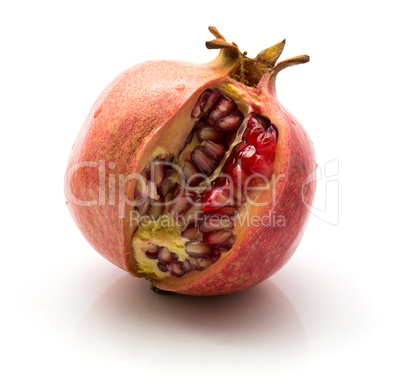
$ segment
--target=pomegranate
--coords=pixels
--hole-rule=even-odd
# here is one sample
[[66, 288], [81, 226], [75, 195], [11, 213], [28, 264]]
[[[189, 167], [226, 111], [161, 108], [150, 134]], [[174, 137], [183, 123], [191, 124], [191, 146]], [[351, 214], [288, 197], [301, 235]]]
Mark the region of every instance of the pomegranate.
[[73, 146], [66, 173], [65, 186], [68, 208], [84, 236], [98, 252], [114, 264], [135, 276], [149, 279], [156, 290], [195, 295], [215, 295], [239, 291], [257, 284], [277, 272], [289, 259], [300, 242], [314, 194], [316, 184], [304, 182], [316, 167], [312, 143], [303, 128], [277, 101], [275, 85], [277, 74], [284, 68], [309, 61], [309, 57], [304, 55], [276, 63], [284, 48], [285, 40], [261, 52], [253, 60], [240, 51], [236, 44], [227, 42], [215, 27], [209, 27], [215, 39], [206, 43], [208, 49], [221, 49], [216, 59], [207, 64], [166, 61], [147, 62], [134, 66], [117, 77], [101, 94], [92, 108]]

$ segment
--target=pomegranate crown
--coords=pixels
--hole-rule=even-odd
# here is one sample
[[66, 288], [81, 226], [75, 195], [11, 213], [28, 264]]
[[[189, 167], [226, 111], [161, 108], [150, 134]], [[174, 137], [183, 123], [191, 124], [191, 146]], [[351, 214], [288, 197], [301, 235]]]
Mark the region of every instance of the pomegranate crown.
[[283, 69], [294, 65], [306, 63], [310, 59], [308, 55], [301, 55], [276, 63], [282, 53], [286, 42], [286, 39], [262, 51], [254, 58], [249, 58], [246, 51], [242, 53], [235, 42], [229, 43], [215, 26], [211, 26], [207, 29], [215, 36], [215, 39], [206, 42], [207, 49], [220, 49], [221, 51], [218, 58], [231, 62], [239, 62], [231, 76], [236, 80], [250, 87], [256, 87], [264, 75], [268, 72], [270, 81], [274, 82], [277, 74]]

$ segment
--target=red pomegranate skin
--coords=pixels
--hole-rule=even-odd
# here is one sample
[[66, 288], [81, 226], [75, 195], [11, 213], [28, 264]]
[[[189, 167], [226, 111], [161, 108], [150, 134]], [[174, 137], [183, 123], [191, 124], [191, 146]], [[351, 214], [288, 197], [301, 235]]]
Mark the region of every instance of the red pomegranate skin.
[[[83, 125], [73, 146], [67, 168], [65, 186], [68, 208], [79, 229], [91, 245], [104, 257], [117, 266], [127, 271], [131, 270], [129, 265], [132, 257], [132, 248], [131, 244], [132, 230], [130, 229], [128, 213], [124, 219], [119, 218], [119, 204], [109, 205], [109, 194], [106, 188], [105, 204], [103, 199], [99, 200], [99, 169], [95, 167], [85, 167], [69, 172], [73, 166], [83, 162], [96, 162], [105, 161], [106, 183], [108, 183], [110, 173], [128, 175], [137, 171], [143, 149], [154, 137], [186, 104], [194, 102], [192, 97], [201, 88], [226, 76], [238, 62], [234, 61], [216, 61], [206, 64], [196, 64], [183, 62], [161, 61], [149, 61], [134, 66], [121, 74], [107, 86], [93, 105]], [[127, 198], [133, 196], [134, 182], [132, 178], [125, 186]], [[88, 202], [95, 200], [99, 203], [91, 206], [76, 205], [71, 197]], [[108, 162], [114, 162], [114, 169], [109, 169]], [[126, 206], [127, 212], [133, 207]]]
[[[133, 197], [134, 183], [132, 179], [120, 188], [116, 175], [126, 176], [135, 172], [140, 172], [148, 156], [147, 149], [158, 138], [158, 134], [184, 110], [190, 111], [202, 90], [211, 87], [218, 87], [239, 64], [240, 58], [232, 58], [222, 50], [217, 59], [204, 65], [181, 62], [161, 61], [147, 62], [134, 66], [117, 77], [101, 94], [89, 113], [73, 146], [67, 169], [65, 185], [68, 207], [77, 225], [90, 244], [109, 261], [133, 275], [137, 275], [132, 245], [133, 230], [129, 223], [129, 212], [133, 206], [124, 205], [125, 216], [121, 219], [118, 204], [109, 204], [110, 196], [106, 187], [106, 196], [99, 198], [99, 188], [102, 184], [98, 167], [83, 167], [75, 170], [73, 166], [83, 162], [92, 162], [96, 165], [105, 160], [105, 177], [107, 184], [112, 173], [116, 178], [115, 196], [123, 188], [126, 197]], [[300, 242], [305, 228], [309, 212], [308, 207], [314, 200], [315, 182], [304, 185], [306, 178], [314, 172], [316, 165], [312, 143], [302, 126], [277, 101], [275, 87], [276, 73], [267, 71], [252, 94], [258, 95], [260, 114], [268, 116], [278, 129], [279, 135], [274, 166], [274, 176], [282, 175], [277, 181], [274, 200], [272, 189], [261, 192], [259, 200], [271, 202], [263, 207], [250, 207], [250, 215], [263, 216], [273, 212], [276, 218], [285, 217], [286, 226], [235, 227], [234, 232], [237, 236], [235, 246], [205, 271], [194, 271], [179, 278], [172, 276], [153, 282], [158, 289], [192, 295], [214, 295], [231, 293], [251, 287], [273, 275], [288, 261]], [[95, 205], [85, 206], [76, 203], [75, 198], [85, 201], [97, 201]], [[233, 80], [236, 86], [248, 93], [247, 87]], [[109, 162], [113, 162], [114, 168], [109, 168]]]

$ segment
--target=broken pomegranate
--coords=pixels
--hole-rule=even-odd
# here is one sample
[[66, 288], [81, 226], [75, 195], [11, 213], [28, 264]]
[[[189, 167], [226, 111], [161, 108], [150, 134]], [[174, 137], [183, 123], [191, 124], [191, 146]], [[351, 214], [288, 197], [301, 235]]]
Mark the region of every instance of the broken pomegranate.
[[97, 251], [114, 264], [136, 276], [148, 279], [159, 290], [196, 295], [217, 295], [243, 290], [264, 280], [279, 270], [288, 260], [300, 242], [314, 194], [316, 184], [304, 182], [316, 167], [312, 144], [303, 128], [276, 100], [275, 78], [283, 68], [308, 61], [306, 54], [276, 64], [284, 46], [284, 41], [264, 50], [253, 59], [240, 52], [236, 44], [227, 42], [215, 27], [209, 27], [215, 39], [206, 43], [209, 49], [221, 49], [218, 57], [210, 63], [202, 65], [168, 61], [147, 62], [135, 66], [120, 75], [103, 91], [90, 112], [73, 147], [66, 175], [66, 192], [68, 207], [80, 230]]

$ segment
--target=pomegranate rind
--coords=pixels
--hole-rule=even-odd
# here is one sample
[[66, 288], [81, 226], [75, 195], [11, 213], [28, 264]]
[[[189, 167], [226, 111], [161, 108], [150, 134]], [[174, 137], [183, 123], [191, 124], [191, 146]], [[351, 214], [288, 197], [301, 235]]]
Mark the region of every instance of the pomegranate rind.
[[[130, 224], [131, 205], [110, 204], [110, 195], [107, 187], [102, 198], [99, 193], [102, 182], [99, 177], [99, 167], [103, 161], [105, 169], [105, 183], [109, 182], [113, 175], [116, 179], [115, 195], [132, 198], [135, 183], [131, 178], [119, 188], [119, 178], [141, 171], [149, 157], [153, 147], [152, 143], [159, 141], [166, 129], [183, 116], [188, 116], [202, 90], [220, 86], [224, 80], [230, 83], [229, 76], [239, 63], [239, 57], [235, 57], [233, 49], [229, 51], [222, 50], [215, 62], [204, 65], [164, 61], [142, 63], [122, 73], [105, 89], [93, 106], [74, 144], [68, 164], [66, 176], [66, 195], [68, 207], [77, 225], [85, 237], [98, 252], [115, 265], [137, 276], [136, 262], [132, 246], [133, 228]], [[314, 199], [315, 183], [304, 183], [313, 174], [316, 166], [312, 143], [302, 127], [277, 101], [273, 77], [268, 70], [255, 91], [236, 82], [235, 87], [241, 88], [255, 101], [261, 115], [266, 115], [278, 129], [279, 135], [274, 165], [274, 176], [283, 175], [276, 183], [275, 200], [271, 188], [259, 194], [259, 201], [270, 202], [263, 207], [244, 205], [242, 211], [248, 210], [250, 216], [274, 213], [278, 217], [283, 216], [286, 220], [286, 226], [236, 226], [233, 231], [237, 237], [236, 244], [213, 265], [204, 271], [193, 271], [180, 278], [170, 277], [153, 282], [158, 289], [193, 295], [216, 295], [240, 291], [259, 283], [277, 272], [289, 259], [301, 240], [309, 214], [308, 208]], [[77, 204], [76, 199], [97, 203], [87, 205]], [[83, 163], [88, 165], [84, 167], [75, 167]]]
[[[213, 62], [206, 64], [195, 64], [184, 62], [162, 61], [152, 61], [139, 64], [122, 73], [108, 85], [95, 102], [86, 119], [73, 146], [67, 167], [65, 182], [66, 202], [73, 219], [84, 236], [97, 252], [115, 265], [136, 275], [132, 244], [133, 228], [130, 223], [131, 204], [125, 204], [122, 210], [117, 201], [118, 196], [122, 193], [129, 199], [133, 197], [134, 183], [132, 178], [122, 185], [125, 191], [119, 191], [119, 176], [125, 177], [140, 171], [147, 157], [145, 153], [147, 146], [163, 128], [170, 124], [184, 111], [192, 108], [199, 95], [201, 89], [226, 77], [238, 65], [237, 58], [226, 58], [221, 54]], [[111, 175], [114, 175], [116, 187], [115, 191], [116, 203], [111, 205], [108, 185]], [[100, 196], [99, 191], [103, 184], [99, 177], [99, 166], [104, 165], [106, 186], [104, 195]], [[90, 203], [84, 205], [76, 200]], [[123, 209], [125, 214], [121, 215]]]
[[274, 174], [277, 180], [275, 189], [268, 189], [260, 193], [258, 201], [270, 203], [262, 207], [248, 205], [242, 209], [249, 211], [249, 217], [256, 216], [261, 217], [274, 213], [275, 218], [285, 218], [286, 226], [256, 226], [238, 225], [233, 230], [237, 237], [236, 243], [232, 249], [222, 256], [212, 267], [201, 272], [187, 274], [179, 279], [169, 277], [154, 283], [159, 289], [190, 295], [215, 295], [232, 293], [246, 289], [260, 283], [274, 274], [286, 264], [296, 249], [300, 242], [306, 226], [309, 215], [309, 208], [313, 203], [316, 185], [314, 175], [316, 167], [314, 148], [312, 142], [301, 124], [277, 102], [274, 82], [270, 83], [269, 73], [266, 78], [261, 80], [259, 87], [257, 91], [261, 107], [261, 114], [269, 117], [278, 129], [279, 135], [274, 164]]

